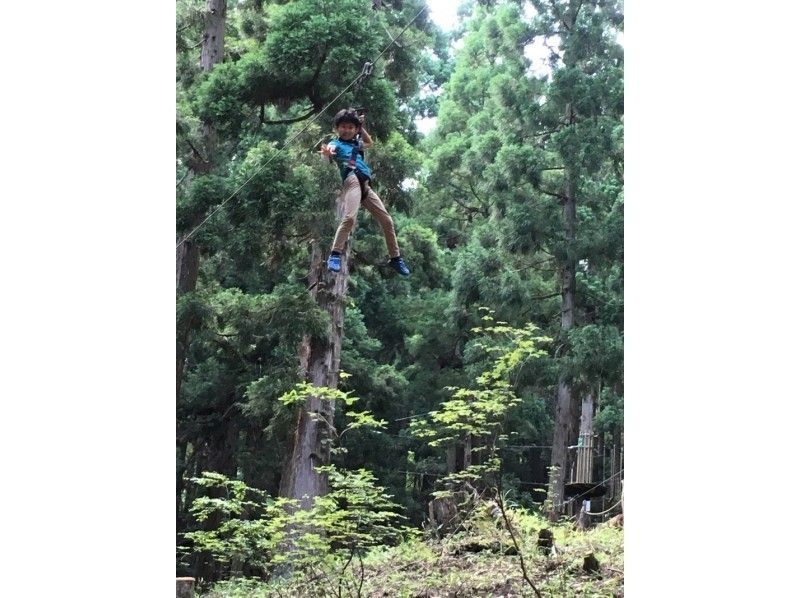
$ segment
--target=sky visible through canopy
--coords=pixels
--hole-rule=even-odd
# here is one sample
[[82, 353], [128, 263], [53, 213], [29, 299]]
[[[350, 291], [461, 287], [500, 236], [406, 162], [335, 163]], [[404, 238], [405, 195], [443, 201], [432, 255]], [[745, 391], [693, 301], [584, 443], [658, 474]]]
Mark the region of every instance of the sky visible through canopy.
[[[441, 28], [446, 31], [452, 31], [458, 24], [458, 9], [464, 0], [429, 0], [428, 3], [430, 19]], [[550, 70], [546, 63], [549, 52], [543, 43], [543, 39], [538, 39], [525, 48], [525, 56], [531, 60], [531, 72], [537, 76], [543, 76], [549, 74]], [[427, 134], [436, 126], [436, 117], [432, 118], [418, 118], [416, 122], [418, 130], [423, 134]], [[525, 5], [525, 15], [532, 16], [533, 10], [530, 5]], [[459, 40], [452, 45], [453, 50], [459, 49], [463, 42]], [[551, 39], [551, 43], [556, 40]]]

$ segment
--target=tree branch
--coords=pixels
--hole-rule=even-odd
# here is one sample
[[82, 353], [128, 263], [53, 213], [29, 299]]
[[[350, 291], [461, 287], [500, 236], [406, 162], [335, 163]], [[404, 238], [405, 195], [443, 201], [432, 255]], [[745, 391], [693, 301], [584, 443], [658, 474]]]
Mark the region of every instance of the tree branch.
[[[532, 262], [528, 264], [524, 264], [514, 271], [521, 271], [527, 269], [536, 269], [536, 266], [551, 263], [555, 258], [552, 257]], [[543, 249], [539, 250], [546, 253]]]
[[193, 152], [200, 160], [204, 162], [208, 162], [200, 152], [194, 145], [191, 141], [191, 140], [187, 138], [186, 140], [188, 144]]
[[483, 213], [481, 209], [476, 207], [470, 206], [458, 198], [454, 197], [453, 198], [454, 201], [463, 208], [469, 213]]
[[481, 205], [482, 206], [484, 215], [488, 217], [488, 211], [486, 207], [485, 208], [485, 203], [478, 195], [471, 180], [467, 180], [473, 195], [478, 201]]
[[528, 574], [523, 555], [522, 550], [518, 543], [507, 515], [502, 497], [502, 491], [500, 479], [498, 475], [497, 479], [498, 501], [502, 516], [518, 555], [524, 579], [533, 590], [537, 597], [538, 598], [542, 598], [542, 595], [530, 578]]
[[312, 108], [310, 112], [302, 116], [289, 119], [279, 120], [268, 120], [262, 121], [262, 124], [269, 125], [285, 124], [289, 124], [302, 121], [307, 119], [314, 115], [316, 109]]
[[460, 222], [471, 223], [472, 221], [471, 217], [465, 218], [460, 218], [449, 216], [445, 214], [442, 214], [442, 217], [446, 219], [451, 220], [458, 222]]
[[555, 0], [550, 0], [550, 3], [556, 16], [561, 23], [567, 31], [571, 30], [565, 21], [557, 7]]
[[545, 295], [535, 296], [531, 298], [534, 300], [542, 300], [561, 296], [561, 292], [559, 291], [557, 292]]
[[553, 192], [543, 189], [539, 187], [534, 187], [534, 189], [544, 194], [558, 198], [566, 202], [569, 198], [566, 196], [562, 194]]
[[181, 179], [177, 182], [176, 187], [176, 188], [180, 186], [187, 177], [191, 171], [188, 167], [186, 172]]
[[383, 23], [382, 26], [389, 37], [392, 41], [394, 45], [396, 45], [399, 49], [403, 49], [403, 46], [396, 41], [398, 40], [393, 40], [391, 34]]
[[548, 135], [550, 135], [559, 131], [564, 128], [559, 126], [554, 129], [546, 131], [542, 133], [533, 136], [536, 137], [542, 137]]
[[208, 173], [211, 169], [211, 164], [200, 152], [187, 136], [186, 141], [192, 151], [192, 154], [186, 162], [188, 168], [195, 172], [195, 173], [202, 174]]
[[578, 14], [582, 6], [583, 0], [578, 0], [578, 3], [572, 15], [571, 22], [572, 20], [572, 27], [573, 25], [573, 28], [577, 21]]
[[[338, 594], [338, 598], [341, 598], [342, 594], [342, 584], [344, 579], [344, 575], [354, 556], [356, 551], [355, 547], [351, 547], [351, 551], [349, 556], [342, 570], [339, 575]], [[349, 590], [349, 583], [348, 585], [348, 592]]]
[[622, 183], [623, 181], [624, 183], [624, 174], [620, 167], [620, 162], [616, 158], [612, 158], [612, 165], [615, 172], [615, 173]]
[[547, 43], [547, 38], [545, 37], [543, 41], [543, 45], [549, 50], [550, 50], [551, 54], [560, 60], [562, 59], [561, 55], [555, 50]]
[[313, 75], [309, 84], [309, 88], [313, 88], [318, 78], [324, 63], [327, 58], [327, 54], [328, 50], [327, 46], [322, 50], [322, 54], [319, 60], [319, 64], [317, 66], [316, 70]]
[[[478, 201], [481, 207], [476, 207], [470, 206], [458, 198], [453, 197], [454, 201], [464, 208], [469, 214], [478, 213], [488, 218], [488, 210], [486, 206], [477, 195], [471, 182], [469, 182], [472, 194]], [[467, 191], [452, 182], [448, 182], [448, 185], [460, 192], [462, 194], [467, 195]]]
[[360, 567], [360, 580], [359, 585], [357, 590], [357, 594], [358, 598], [361, 598], [361, 593], [364, 581], [365, 576], [365, 572], [362, 557], [359, 551], [358, 555]]

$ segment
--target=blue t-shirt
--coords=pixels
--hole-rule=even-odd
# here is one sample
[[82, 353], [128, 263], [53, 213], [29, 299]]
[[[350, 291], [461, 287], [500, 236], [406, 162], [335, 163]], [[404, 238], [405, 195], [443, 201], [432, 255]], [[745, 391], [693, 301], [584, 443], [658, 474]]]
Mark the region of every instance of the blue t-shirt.
[[[354, 147], [361, 149], [361, 144], [354, 139], [348, 141], [337, 138], [328, 143], [335, 146], [335, 155], [331, 158], [337, 162], [343, 182], [353, 170], [349, 166]], [[372, 175], [370, 169], [365, 162], [361, 153], [357, 152], [356, 157], [355, 168], [357, 172], [370, 179]]]

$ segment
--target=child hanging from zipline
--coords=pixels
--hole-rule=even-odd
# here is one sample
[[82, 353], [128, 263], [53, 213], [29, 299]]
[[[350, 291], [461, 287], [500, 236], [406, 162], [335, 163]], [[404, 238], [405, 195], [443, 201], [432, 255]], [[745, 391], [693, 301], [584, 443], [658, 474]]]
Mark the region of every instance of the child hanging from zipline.
[[401, 257], [392, 219], [378, 195], [372, 190], [370, 183], [372, 174], [363, 157], [363, 149], [369, 148], [373, 141], [363, 125], [364, 115], [359, 116], [353, 108], [339, 110], [334, 118], [334, 125], [338, 138], [321, 147], [320, 153], [338, 164], [343, 181], [342, 198], [344, 213], [335, 236], [327, 265], [330, 271], [339, 272], [341, 268], [341, 256], [347, 238], [355, 224], [359, 207], [361, 202], [382, 227], [390, 258], [389, 265], [404, 277], [411, 273]]

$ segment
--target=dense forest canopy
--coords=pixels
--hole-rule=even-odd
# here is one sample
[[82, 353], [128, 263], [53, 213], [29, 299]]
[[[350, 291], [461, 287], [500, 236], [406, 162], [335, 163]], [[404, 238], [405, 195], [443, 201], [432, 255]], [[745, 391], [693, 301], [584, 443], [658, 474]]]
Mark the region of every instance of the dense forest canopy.
[[[209, 580], [268, 563], [222, 563], [195, 533], [212, 530], [237, 513], [197, 515], [197, 499], [230, 497], [236, 482], [276, 500], [280, 496], [299, 415], [313, 389], [297, 387], [311, 378], [301, 369], [300, 346], [331, 340], [331, 314], [310, 287], [315, 252], [329, 249], [336, 227], [335, 201], [342, 182], [336, 169], [319, 158], [319, 145], [333, 137], [332, 116], [344, 106], [364, 107], [374, 146], [366, 151], [376, 190], [390, 211], [411, 277], [402, 278], [389, 268], [381, 228], [363, 209], [352, 237], [339, 343], [341, 362], [326, 400], [336, 443], [321, 463], [333, 497], [344, 488], [382, 488], [410, 529], [429, 525], [436, 500], [467, 485], [479, 492], [499, 481], [507, 500], [552, 517], [577, 516], [583, 500], [570, 500], [564, 486], [582, 475], [606, 488], [605, 500], [593, 502], [595, 512], [619, 499], [623, 449], [623, 51], [617, 40], [624, 26], [620, 2], [608, 0], [465, 1], [457, 29], [443, 32], [431, 20], [422, 0], [367, 2], [360, 0], [178, 0], [176, 33], [177, 361], [177, 482], [178, 572]], [[390, 543], [398, 521], [374, 520], [371, 536]], [[347, 88], [383, 50], [370, 75]], [[424, 117], [437, 119], [428, 135], [418, 129]], [[591, 461], [578, 457], [588, 438]]]

